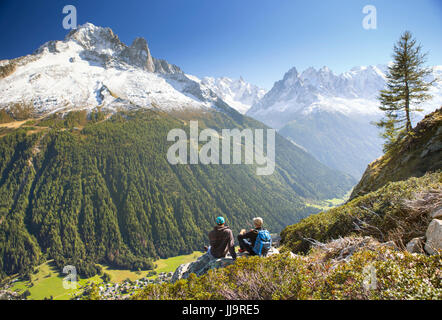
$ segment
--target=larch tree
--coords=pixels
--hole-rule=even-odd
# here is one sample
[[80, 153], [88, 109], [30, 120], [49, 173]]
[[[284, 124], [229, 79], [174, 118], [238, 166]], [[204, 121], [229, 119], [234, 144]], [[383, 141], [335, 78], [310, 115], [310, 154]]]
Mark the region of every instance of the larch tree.
[[384, 151], [388, 150], [401, 135], [411, 133], [412, 127], [411, 116], [413, 112], [422, 111], [419, 107], [420, 104], [432, 98], [428, 92], [434, 81], [427, 81], [425, 78], [431, 74], [431, 69], [423, 67], [426, 60], [427, 54], [422, 52], [422, 46], [418, 44], [409, 31], [405, 31], [401, 36], [399, 40], [394, 46], [393, 63], [388, 67], [386, 88], [380, 92], [379, 100], [381, 104], [380, 108], [385, 114], [384, 118], [375, 124], [383, 130], [382, 137], [386, 140], [384, 146]]

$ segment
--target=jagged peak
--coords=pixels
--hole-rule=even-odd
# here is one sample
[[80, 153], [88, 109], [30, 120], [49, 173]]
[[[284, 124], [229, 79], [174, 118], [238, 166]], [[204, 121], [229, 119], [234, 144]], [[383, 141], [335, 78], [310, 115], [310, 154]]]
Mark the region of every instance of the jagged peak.
[[181, 69], [175, 65], [169, 64], [166, 60], [153, 58], [150, 51], [146, 38], [140, 37], [135, 38], [130, 46], [125, 45], [109, 27], [100, 27], [88, 22], [71, 31], [65, 38], [65, 42], [70, 41], [74, 41], [87, 50], [102, 54], [113, 56], [114, 58], [121, 59], [128, 64], [139, 67], [147, 71], [168, 74], [182, 73]]
[[332, 73], [331, 69], [328, 67], [327, 66], [323, 66], [323, 67], [319, 69], [319, 72], [324, 73]]
[[138, 37], [134, 39], [130, 47], [136, 49], [140, 50], [144, 50], [147, 52], [149, 52], [149, 50], [147, 42], [145, 38], [141, 37]]
[[86, 23], [79, 26], [77, 29], [73, 30], [66, 36], [65, 41], [74, 41], [80, 45], [87, 50], [94, 51], [101, 54], [104, 53], [111, 54], [115, 52], [119, 53], [127, 46], [121, 42], [117, 35], [113, 32], [111, 28], [107, 27], [102, 27], [96, 26], [91, 23]]
[[296, 67], [292, 67], [290, 70], [285, 73], [284, 78], [285, 79], [296, 77], [298, 76], [298, 72]]
[[70, 39], [80, 40], [82, 36], [83, 37], [87, 36], [91, 37], [91, 36], [96, 38], [101, 36], [105, 36], [113, 38], [118, 38], [113, 32], [111, 28], [107, 27], [104, 27], [96, 26], [93, 24], [88, 22], [84, 24], [77, 27], [77, 28], [70, 31], [65, 38], [65, 40], [72, 40]]

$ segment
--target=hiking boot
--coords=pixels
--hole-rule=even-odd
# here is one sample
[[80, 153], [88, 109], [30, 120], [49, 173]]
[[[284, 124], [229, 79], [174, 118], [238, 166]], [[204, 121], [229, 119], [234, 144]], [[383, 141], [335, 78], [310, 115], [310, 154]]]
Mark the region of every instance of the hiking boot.
[[239, 253], [243, 253], [247, 251], [245, 249], [241, 249], [241, 247], [238, 251]]

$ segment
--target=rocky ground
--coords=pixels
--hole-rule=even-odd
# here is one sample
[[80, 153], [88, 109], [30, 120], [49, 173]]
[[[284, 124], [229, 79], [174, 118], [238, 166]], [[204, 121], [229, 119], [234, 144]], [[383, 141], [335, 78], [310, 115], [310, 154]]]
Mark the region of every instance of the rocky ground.
[[431, 215], [432, 220], [427, 229], [425, 236], [414, 238], [407, 244], [407, 251], [414, 253], [430, 254], [431, 255], [440, 254], [442, 251], [442, 206], [433, 211]]
[[[200, 276], [206, 273], [212, 269], [224, 268], [234, 263], [236, 261], [229, 254], [224, 258], [215, 259], [210, 254], [206, 253], [195, 261], [185, 264], [180, 265], [176, 270], [171, 278], [171, 282], [173, 283], [180, 279], [184, 279], [188, 278], [190, 274], [194, 273], [196, 276]], [[267, 256], [271, 256], [279, 253], [279, 249], [272, 247], [268, 252]], [[248, 253], [238, 253], [238, 257], [248, 256]]]

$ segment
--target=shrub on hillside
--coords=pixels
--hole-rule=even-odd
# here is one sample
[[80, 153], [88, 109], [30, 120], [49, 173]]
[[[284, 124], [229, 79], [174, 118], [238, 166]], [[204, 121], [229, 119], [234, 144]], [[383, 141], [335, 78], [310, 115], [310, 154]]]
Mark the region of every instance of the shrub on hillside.
[[[313, 256], [292, 256], [288, 254], [275, 255], [267, 258], [250, 257], [246, 258], [239, 258], [236, 263], [224, 269], [212, 270], [207, 274], [198, 278], [193, 273], [187, 280], [180, 280], [173, 284], [151, 285], [136, 294], [133, 299], [144, 300], [194, 299], [201, 300], [215, 299], [242, 300], [288, 299], [442, 299], [441, 275], [442, 263], [440, 256], [430, 256], [411, 254], [385, 247], [379, 247], [374, 250], [363, 248], [357, 252], [347, 261], [334, 262], [331, 260], [319, 261]], [[368, 287], [367, 280], [371, 275], [367, 270], [374, 270], [374, 282]]]
[[35, 109], [33, 103], [19, 102], [18, 102], [11, 104], [9, 107], [9, 112], [15, 120], [25, 120], [31, 118], [35, 116]]
[[3, 109], [1, 110], [0, 111], [0, 123], [7, 123], [13, 121], [13, 118]]
[[404, 248], [407, 242], [413, 238], [423, 236], [430, 220], [429, 215], [435, 208], [441, 205], [442, 193], [442, 172], [428, 174], [420, 178], [411, 178], [405, 181], [390, 183], [376, 191], [356, 199], [342, 206], [306, 218], [294, 225], [286, 227], [281, 234], [283, 246], [294, 252], [307, 252], [311, 246], [311, 239], [324, 242], [353, 234], [372, 236], [381, 241], [394, 241], [399, 247]]

